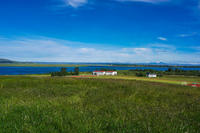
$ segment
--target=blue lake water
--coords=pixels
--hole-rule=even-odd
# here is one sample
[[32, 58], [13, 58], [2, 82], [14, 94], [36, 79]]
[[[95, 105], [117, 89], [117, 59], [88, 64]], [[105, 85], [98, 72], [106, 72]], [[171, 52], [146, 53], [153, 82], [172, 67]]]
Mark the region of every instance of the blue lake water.
[[[40, 74], [52, 72], [59, 71], [61, 70], [61, 67], [0, 67], [0, 75], [10, 75], [31, 74]], [[89, 66], [85, 67], [79, 67], [80, 72], [93, 71], [97, 69], [100, 70], [102, 68], [106, 68], [120, 70], [125, 70], [140, 69], [148, 69], [159, 70], [164, 71], [168, 69], [168, 67], [127, 67], [111, 66]], [[181, 68], [179, 69], [186, 70], [196, 70], [200, 71], [200, 68]], [[75, 67], [67, 67], [67, 72], [74, 71], [74, 69]]]

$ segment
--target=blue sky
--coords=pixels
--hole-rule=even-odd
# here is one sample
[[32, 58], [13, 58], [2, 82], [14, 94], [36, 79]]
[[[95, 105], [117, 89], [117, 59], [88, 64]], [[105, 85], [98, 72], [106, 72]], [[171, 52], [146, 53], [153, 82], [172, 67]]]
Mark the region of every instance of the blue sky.
[[3, 58], [20, 61], [35, 61], [58, 62], [111, 62], [134, 63], [165, 62], [168, 63], [181, 63], [200, 64], [200, 0], [0, 0], [0, 58]]

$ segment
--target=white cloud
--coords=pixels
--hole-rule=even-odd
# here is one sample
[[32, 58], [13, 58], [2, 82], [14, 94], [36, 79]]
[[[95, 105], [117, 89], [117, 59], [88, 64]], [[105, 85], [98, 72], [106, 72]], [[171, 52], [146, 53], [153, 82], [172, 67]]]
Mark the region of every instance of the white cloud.
[[159, 43], [155, 43], [153, 44], [149, 44], [149, 46], [152, 50], [154, 52], [158, 54], [159, 55], [165, 53], [172, 53], [176, 52], [176, 47], [172, 45], [165, 44]]
[[167, 41], [167, 39], [162, 37], [157, 37], [157, 39], [165, 41]]
[[192, 36], [197, 34], [198, 33], [194, 32], [191, 34], [182, 34], [176, 36], [185, 37]]
[[177, 36], [184, 37], [190, 36], [191, 35], [182, 34]]
[[127, 52], [133, 52], [137, 54], [143, 54], [146, 53], [144, 54], [149, 53], [153, 51], [149, 48], [123, 48], [122, 51]]
[[120, 61], [125, 59], [123, 58], [127, 58], [127, 62], [130, 59], [128, 58], [129, 54], [122, 52], [118, 52], [111, 49], [105, 50], [100, 49], [96, 48], [91, 48], [91, 46], [95, 46], [97, 44], [90, 44], [78, 42], [74, 42], [70, 41], [56, 39], [41, 37], [37, 38], [39, 39], [26, 39], [22, 38], [14, 39], [8, 39], [0, 40], [0, 57], [19, 61], [36, 61], [57, 62], [101, 62], [116, 61]]
[[188, 48], [199, 52], [200, 54], [200, 46], [192, 46]]
[[75, 8], [78, 8], [76, 7], [82, 6], [87, 3], [87, 0], [62, 0], [65, 4], [67, 6], [71, 6]]
[[171, 0], [115, 0], [118, 1], [122, 2], [127, 1], [134, 1], [143, 2], [154, 3], [158, 3], [170, 1]]
[[163, 48], [175, 50], [176, 49], [175, 46], [167, 44], [159, 43], [152, 43], [154, 44], [149, 44], [150, 47], [155, 48]]
[[93, 52], [91, 53], [95, 52], [95, 49], [93, 48], [82, 48], [78, 49], [78, 52], [83, 53], [88, 53], [91, 52], [89, 53]]
[[[0, 57], [3, 58], [20, 61], [30, 61], [53, 62], [128, 62], [132, 63], [153, 62], [157, 61], [160, 62], [187, 61], [194, 62], [199, 59], [200, 55], [198, 52], [194, 53], [186, 53], [177, 51], [174, 46], [163, 44], [149, 44], [145, 46], [141, 47], [132, 47], [120, 48], [122, 49], [111, 47], [106, 47], [110, 45], [98, 44], [98, 45], [102, 47], [99, 47], [95, 44], [91, 44], [79, 42], [75, 42], [50, 38], [42, 37], [34, 37], [36, 38], [29, 37], [28, 39], [26, 38], [4, 39], [0, 40]], [[105, 48], [107, 49], [102, 49]]]

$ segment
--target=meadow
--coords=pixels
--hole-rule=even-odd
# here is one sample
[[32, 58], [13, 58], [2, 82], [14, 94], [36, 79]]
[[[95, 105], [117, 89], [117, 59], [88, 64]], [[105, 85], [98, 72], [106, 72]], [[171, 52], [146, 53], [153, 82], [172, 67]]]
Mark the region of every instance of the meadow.
[[0, 76], [0, 132], [66, 132], [150, 132], [171, 132], [175, 133], [180, 132], [189, 132], [193, 133], [200, 132], [200, 88], [195, 88], [188, 86], [133, 80], [124, 79], [96, 78], [81, 78], [59, 77], [49, 77], [37, 76], [33, 77], [29, 76]]

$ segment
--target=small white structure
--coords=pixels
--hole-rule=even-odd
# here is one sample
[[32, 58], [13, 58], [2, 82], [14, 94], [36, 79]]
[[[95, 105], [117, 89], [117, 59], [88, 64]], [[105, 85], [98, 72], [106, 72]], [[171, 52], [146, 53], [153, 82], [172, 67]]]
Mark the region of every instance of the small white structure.
[[93, 70], [92, 75], [105, 75], [105, 71], [94, 71]]
[[186, 82], [182, 82], [182, 85], [187, 85], [187, 83]]
[[106, 75], [117, 75], [117, 72], [115, 71], [106, 71]]
[[149, 73], [148, 72], [147, 77], [156, 77], [158, 75]]
[[117, 72], [115, 71], [96, 71], [98, 70], [94, 71], [93, 70], [92, 75], [117, 75]]

